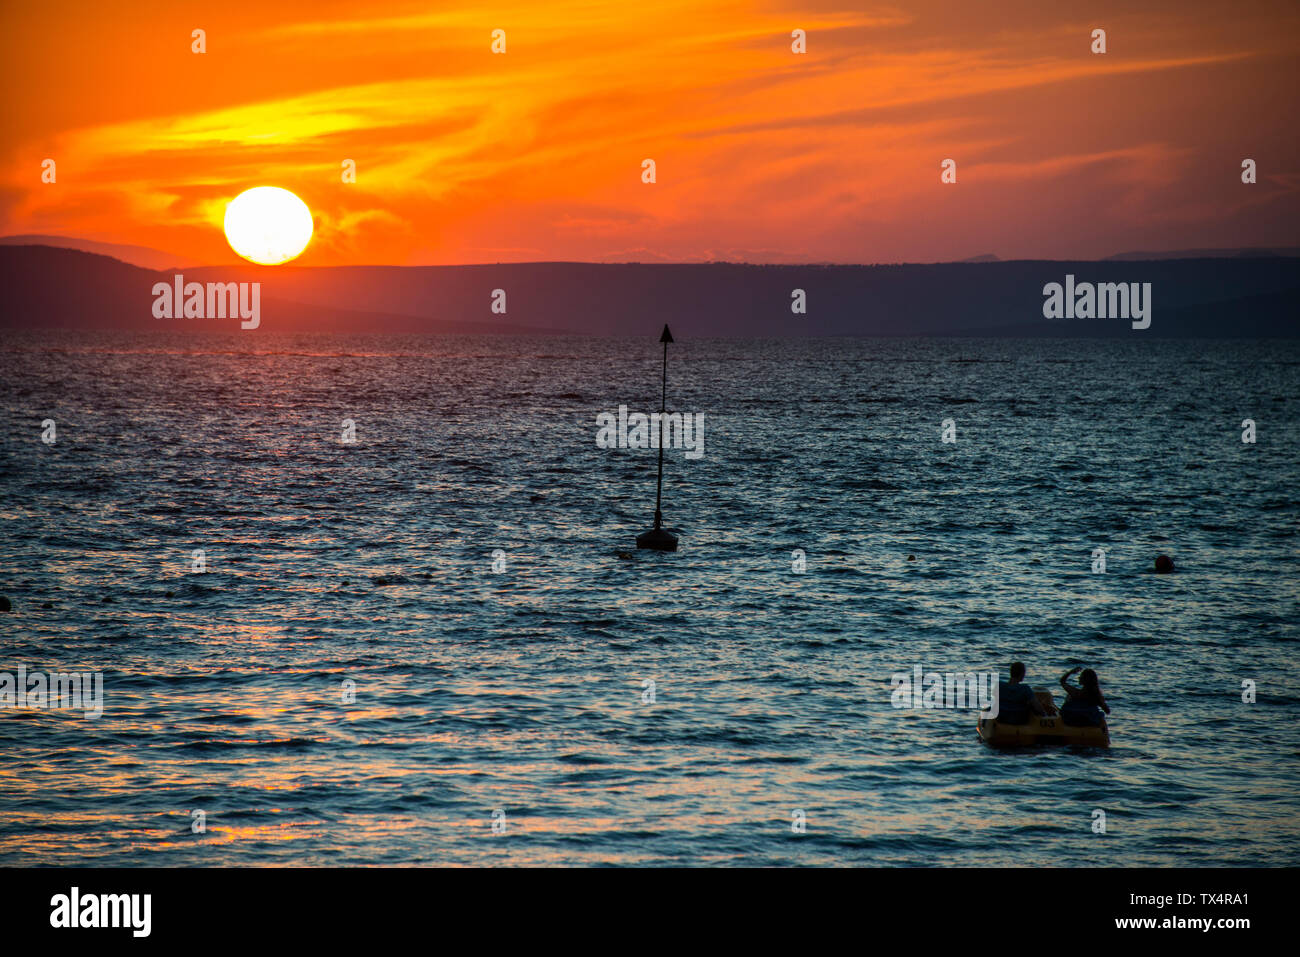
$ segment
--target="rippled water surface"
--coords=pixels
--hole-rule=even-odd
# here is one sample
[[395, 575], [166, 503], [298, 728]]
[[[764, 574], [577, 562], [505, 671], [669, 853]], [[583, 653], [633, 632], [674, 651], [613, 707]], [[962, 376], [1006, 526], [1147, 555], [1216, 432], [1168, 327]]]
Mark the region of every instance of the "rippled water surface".
[[[97, 337], [11, 338], [0, 352], [0, 590], [14, 605], [0, 620], [0, 670], [103, 671], [106, 712], [96, 721], [65, 711], [0, 709], [0, 864], [854, 864], [1300, 864], [1300, 549], [1300, 344], [1286, 343], [1018, 340], [693, 341], [681, 329], [668, 366], [670, 406], [705, 414], [705, 457], [668, 452], [664, 513], [683, 538], [675, 555], [634, 550], [653, 513], [654, 452], [597, 448], [596, 413], [658, 405], [659, 345], [648, 339]], [[1112, 707], [1112, 749], [993, 753], [978, 741], [971, 711], [896, 711], [889, 702], [892, 672], [1000, 669], [1019, 656], [1042, 687], [1074, 664], [1097, 668]], [[1176, 575], [1147, 572], [1158, 552], [1174, 556]], [[1258, 443], [1241, 442], [1242, 419], [1256, 420]], [[1107, 572], [1091, 573], [1095, 547], [1107, 549]], [[343, 419], [355, 421], [356, 444], [340, 443]], [[939, 441], [945, 418], [957, 425], [956, 444]], [[1093, 834], [1094, 809], [1106, 811], [1107, 834]], [[42, 420], [56, 422], [56, 443], [42, 443]], [[191, 573], [193, 550], [205, 551], [207, 572]], [[1242, 680], [1256, 681], [1257, 701], [1242, 702]], [[806, 572], [792, 571], [793, 550], [806, 550]], [[805, 812], [807, 833], [792, 833], [793, 811]]]

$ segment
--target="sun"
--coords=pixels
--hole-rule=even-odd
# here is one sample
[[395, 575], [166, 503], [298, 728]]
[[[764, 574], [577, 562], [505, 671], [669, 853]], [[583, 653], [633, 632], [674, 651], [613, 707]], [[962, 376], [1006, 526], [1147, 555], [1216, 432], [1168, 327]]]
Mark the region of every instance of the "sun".
[[280, 187], [260, 186], [245, 191], [233, 199], [225, 209], [224, 231], [231, 248], [240, 256], [257, 264], [274, 265], [289, 261], [302, 254], [313, 234], [312, 215], [306, 204], [293, 193]]

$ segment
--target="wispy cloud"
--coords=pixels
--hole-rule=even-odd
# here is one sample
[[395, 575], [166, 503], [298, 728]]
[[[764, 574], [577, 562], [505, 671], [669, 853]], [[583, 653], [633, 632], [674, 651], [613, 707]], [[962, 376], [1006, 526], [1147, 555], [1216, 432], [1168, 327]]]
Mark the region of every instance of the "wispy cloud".
[[[1198, 150], [1280, 148], [1277, 121], [1296, 94], [1252, 85], [1297, 53], [1275, 34], [1287, 15], [1256, 11], [1246, 24], [1211, 15], [1172, 21], [1115, 10], [1106, 17], [1113, 52], [1097, 57], [1088, 51], [1090, 23], [1010, 2], [1003, 18], [929, 2], [845, 12], [667, 1], [626, 9], [603, 2], [508, 3], [486, 16], [470, 9], [431, 11], [416, 5], [378, 15], [328, 16], [309, 5], [267, 20], [236, 0], [228, 26], [215, 17], [208, 55], [174, 54], [168, 83], [194, 91], [191, 104], [171, 91], [122, 86], [106, 97], [103, 121], [61, 124], [38, 114], [4, 134], [6, 232], [66, 231], [158, 246], [183, 240], [191, 257], [226, 255], [218, 228], [225, 201], [248, 186], [269, 182], [296, 190], [317, 213], [320, 261], [407, 261], [416, 250], [453, 262], [481, 249], [546, 250], [545, 258], [607, 258], [614, 249], [647, 250], [669, 258], [700, 258], [720, 250], [759, 249], [779, 259], [870, 260], [886, 249], [855, 226], [865, 221], [912, 236], [914, 259], [933, 258], [963, 221], [952, 210], [977, 193], [1015, 185], [1017, 206], [1000, 210], [992, 235], [971, 238], [970, 245], [1014, 255], [1016, 229], [1059, 202], [1063, 182], [1074, 192], [1100, 191], [1094, 207], [1109, 210], [1116, 195], [1149, 187], [1156, 203], [1178, 201], [1164, 181]], [[1254, 142], [1206, 144], [1205, 107], [1248, 91], [1239, 109], [1256, 115]], [[1293, 198], [1297, 156], [1282, 150], [1260, 185]], [[112, 89], [112, 45], [72, 51]], [[60, 160], [59, 185], [42, 188], [30, 165], [48, 154]], [[958, 161], [956, 195], [938, 184], [938, 162], [949, 156]], [[659, 164], [655, 186], [640, 183], [640, 162], [648, 156]], [[490, 53], [491, 30], [506, 30], [508, 53]], [[795, 26], [808, 32], [807, 54], [789, 49]], [[357, 162], [356, 184], [341, 183], [340, 162]], [[1112, 224], [1116, 245], [1128, 220], [1116, 209]], [[1215, 213], [1206, 208], [1197, 222], [1212, 231]], [[1140, 111], [1146, 122], [1131, 130], [1125, 118]], [[1239, 217], [1236, 198], [1218, 207]]]

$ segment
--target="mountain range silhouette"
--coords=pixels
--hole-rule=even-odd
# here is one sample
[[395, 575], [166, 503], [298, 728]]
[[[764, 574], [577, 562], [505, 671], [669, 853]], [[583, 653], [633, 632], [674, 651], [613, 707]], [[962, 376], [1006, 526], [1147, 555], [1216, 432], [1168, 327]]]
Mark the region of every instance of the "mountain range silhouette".
[[[152, 285], [182, 271], [186, 282], [262, 282], [262, 331], [302, 333], [557, 334], [656, 336], [666, 320], [695, 336], [752, 337], [957, 335], [962, 336], [1117, 336], [1243, 338], [1296, 337], [1300, 285], [1300, 258], [1272, 255], [1169, 259], [1113, 259], [1086, 262], [989, 260], [959, 263], [874, 265], [826, 265], [521, 263], [448, 266], [225, 266], [152, 270], [101, 254], [42, 245], [0, 244], [0, 274], [5, 294], [0, 326], [8, 330], [38, 329], [238, 331], [238, 324], [219, 320], [158, 320], [152, 315]], [[1043, 285], [1062, 281], [1068, 272], [1080, 282], [1152, 282], [1153, 320], [1150, 329], [1135, 332], [1125, 320], [1043, 320]], [[490, 312], [494, 289], [506, 290], [507, 314]], [[792, 290], [805, 290], [807, 314], [791, 313]]]

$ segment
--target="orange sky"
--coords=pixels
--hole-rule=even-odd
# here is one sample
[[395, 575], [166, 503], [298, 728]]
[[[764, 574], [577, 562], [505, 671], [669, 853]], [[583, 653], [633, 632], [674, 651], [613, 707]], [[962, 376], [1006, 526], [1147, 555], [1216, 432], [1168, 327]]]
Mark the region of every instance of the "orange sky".
[[[0, 134], [0, 234], [49, 233], [149, 246], [204, 263], [236, 262], [219, 229], [226, 201], [252, 185], [279, 185], [301, 195], [315, 214], [317, 233], [298, 265], [556, 260], [936, 261], [992, 252], [1004, 258], [1090, 258], [1127, 250], [1300, 244], [1300, 157], [1296, 133], [1300, 5], [1293, 2], [905, 2], [886, 4], [566, 0], [475, 4], [334, 2], [68, 3], [3, 1], [0, 49], [5, 117]], [[1240, 162], [1250, 156], [1260, 165], [1257, 185], [1240, 183]], [[940, 162], [957, 160], [957, 185], [940, 184]], [[1106, 28], [1108, 53], [1090, 53], [1091, 30]], [[808, 54], [791, 53], [790, 31], [807, 30]], [[656, 159], [658, 183], [641, 183], [641, 161]], [[207, 31], [207, 54], [189, 51], [196, 26]], [[506, 30], [507, 53], [489, 51], [494, 28]], [[357, 161], [357, 183], [340, 182], [344, 158]], [[57, 183], [41, 183], [41, 161], [57, 162]]]

